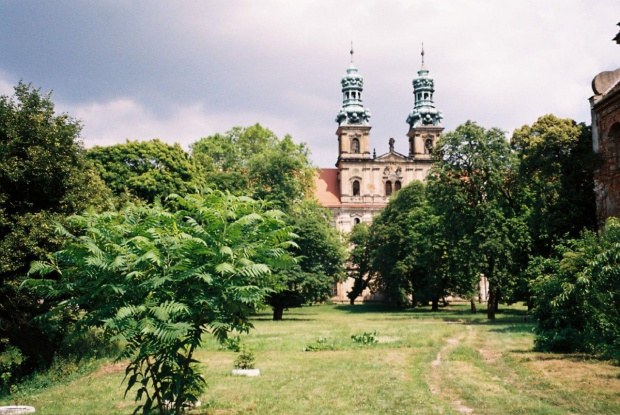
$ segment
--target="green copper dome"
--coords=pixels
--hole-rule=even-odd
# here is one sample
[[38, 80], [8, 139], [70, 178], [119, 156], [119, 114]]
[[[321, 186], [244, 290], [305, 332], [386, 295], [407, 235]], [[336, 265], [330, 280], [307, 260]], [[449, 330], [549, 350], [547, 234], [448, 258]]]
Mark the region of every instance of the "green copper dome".
[[424, 49], [422, 49], [422, 63], [421, 68], [418, 72], [418, 77], [413, 80], [414, 93], [415, 101], [414, 108], [409, 115], [406, 122], [410, 125], [411, 128], [427, 125], [437, 126], [441, 126], [441, 122], [443, 115], [441, 111], [435, 108], [433, 99], [434, 87], [434, 80], [429, 76], [429, 72], [424, 65]]
[[[336, 121], [340, 126], [347, 125], [369, 125], [370, 111], [366, 108], [364, 108], [362, 103], [363, 79], [359, 74], [351, 58], [351, 65], [347, 70], [347, 74], [343, 77], [341, 81], [343, 97], [343, 105], [336, 117]], [[351, 56], [353, 56], [353, 50], [351, 50]]]

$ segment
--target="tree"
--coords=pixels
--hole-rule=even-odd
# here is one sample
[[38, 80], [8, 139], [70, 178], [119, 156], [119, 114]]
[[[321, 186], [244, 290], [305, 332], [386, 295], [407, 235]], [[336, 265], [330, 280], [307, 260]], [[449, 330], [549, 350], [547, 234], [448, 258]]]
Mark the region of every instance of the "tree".
[[125, 192], [148, 202], [162, 200], [168, 195], [172, 193], [184, 194], [203, 187], [204, 183], [200, 173], [201, 168], [193, 162], [179, 144], [170, 145], [157, 139], [141, 142], [128, 140], [126, 143], [103, 147], [96, 146], [88, 151], [88, 158], [93, 161], [103, 179], [109, 188], [119, 197]]
[[441, 215], [449, 247], [460, 247], [449, 256], [449, 268], [461, 282], [459, 286], [474, 286], [482, 273], [489, 281], [488, 319], [494, 319], [502, 293], [502, 288], [508, 284], [514, 271], [514, 257], [528, 245], [527, 227], [519, 209], [520, 205], [512, 199], [513, 189], [510, 173], [514, 168], [514, 161], [507, 141], [502, 131], [498, 129], [487, 130], [470, 121], [441, 137], [434, 155], [436, 161], [428, 176], [428, 192], [430, 201], [435, 210]]
[[61, 227], [57, 230], [67, 242], [64, 249], [53, 254], [49, 262], [38, 262], [32, 266], [30, 274], [57, 275], [59, 280], [29, 280], [29, 286], [38, 289], [49, 302], [62, 298], [48, 314], [50, 318], [59, 313], [71, 313], [82, 325], [101, 327], [123, 340], [126, 346], [119, 359], [131, 359], [125, 371], [128, 377], [127, 392], [137, 386], [136, 400], [146, 399], [137, 409], [146, 414], [155, 406], [162, 415], [166, 412], [166, 402], [172, 402], [177, 415], [187, 403], [196, 401], [204, 383], [193, 354], [206, 333], [211, 333], [222, 342], [230, 331], [247, 331], [252, 327], [247, 318], [264, 303], [265, 296], [275, 288], [275, 271], [292, 263], [288, 252], [292, 235], [278, 211], [266, 210], [264, 203], [215, 191], [202, 195], [174, 196], [176, 211], [171, 212], [159, 206], [128, 207], [121, 211], [100, 214], [88, 213], [71, 218], [71, 230]]
[[524, 202], [530, 209], [529, 224], [532, 236], [532, 254], [548, 257], [551, 253], [553, 245], [563, 238], [577, 238], [584, 229], [596, 229], [595, 205], [593, 185], [593, 170], [594, 164], [590, 128], [569, 119], [561, 119], [550, 114], [541, 117], [531, 126], [526, 125], [514, 131], [511, 143], [519, 160], [518, 179], [528, 198]]
[[564, 239], [578, 238], [583, 229], [595, 229], [596, 223], [593, 181], [594, 156], [592, 150], [591, 129], [570, 119], [560, 119], [551, 114], [540, 117], [532, 126], [525, 125], [513, 133], [511, 144], [519, 160], [519, 168], [514, 177], [520, 190], [521, 203], [527, 210], [527, 223], [532, 242], [528, 254], [517, 260], [523, 263], [522, 270], [511, 291], [513, 301], [524, 299], [532, 307], [530, 299], [530, 286], [532, 275], [525, 271], [530, 258], [539, 256], [545, 258], [553, 257], [553, 247]]
[[36, 297], [17, 289], [26, 275], [30, 261], [44, 258], [45, 254], [59, 248], [59, 239], [53, 232], [52, 222], [63, 220], [64, 216], [85, 209], [88, 205], [103, 207], [110, 193], [89, 161], [85, 158], [80, 139], [81, 124], [66, 114], [56, 114], [50, 93], [45, 94], [29, 85], [21, 82], [16, 86], [14, 96], [0, 96], [0, 252], [0, 338], [9, 340], [11, 344], [18, 347], [28, 358], [25, 363], [31, 368], [41, 363], [50, 363], [62, 335], [62, 325], [58, 326], [61, 331], [42, 326], [32, 321], [33, 317], [47, 310], [49, 304], [38, 302]]
[[389, 300], [399, 305], [409, 304], [409, 297], [417, 304], [426, 304], [430, 301], [434, 311], [438, 309], [439, 300], [449, 293], [450, 285], [443, 264], [446, 248], [441, 235], [440, 223], [431, 206], [427, 203], [424, 184], [416, 181], [411, 183], [400, 190], [375, 220], [371, 228], [370, 243], [371, 247], [372, 269], [376, 277], [376, 283]]
[[217, 134], [203, 138], [191, 145], [191, 153], [194, 158], [209, 171], [220, 173], [247, 170], [249, 167], [249, 161], [255, 156], [263, 153], [267, 150], [276, 146], [279, 141], [278, 137], [270, 130], [263, 127], [259, 124], [248, 127], [234, 127], [229, 131], [224, 134]]
[[205, 180], [209, 186], [234, 193], [247, 195], [270, 202], [272, 206], [285, 212], [289, 218], [289, 222], [298, 236], [296, 241], [301, 248], [296, 252], [300, 257], [299, 264], [282, 274], [279, 289], [269, 297], [269, 303], [274, 309], [274, 320], [281, 320], [284, 310], [307, 303], [323, 301], [329, 297], [334, 282], [341, 277], [343, 249], [338, 235], [330, 224], [329, 213], [312, 201], [315, 171], [309, 160], [309, 151], [305, 144], [295, 144], [290, 136], [280, 139], [270, 130], [256, 124], [248, 128], [236, 127], [226, 133], [202, 138], [191, 146], [192, 156], [196, 162], [205, 165]]
[[347, 276], [353, 279], [353, 288], [346, 294], [353, 306], [356, 298], [362, 294], [369, 286], [373, 278], [371, 256], [371, 237], [369, 224], [363, 223], [359, 223], [354, 226], [349, 237], [348, 241], [351, 247], [348, 260], [349, 266], [347, 272]]
[[295, 241], [298, 246], [297, 254], [299, 255], [297, 265], [287, 270], [280, 275], [280, 288], [270, 295], [268, 301], [274, 310], [273, 320], [281, 320], [285, 309], [293, 307], [299, 307], [303, 304], [321, 302], [329, 298], [334, 284], [343, 277], [343, 267], [346, 254], [344, 244], [335, 228], [329, 223], [330, 213], [313, 201], [305, 201], [292, 207], [289, 215], [289, 223], [293, 231], [297, 236]]
[[197, 162], [206, 167], [205, 180], [209, 186], [239, 194], [244, 194], [273, 202], [275, 206], [286, 212], [295, 204], [312, 197], [314, 183], [313, 179], [314, 169], [309, 160], [309, 151], [305, 144], [295, 144], [288, 135], [281, 140], [269, 130], [257, 124], [248, 128], [235, 127], [224, 135], [218, 134], [201, 139], [191, 146], [192, 156]]

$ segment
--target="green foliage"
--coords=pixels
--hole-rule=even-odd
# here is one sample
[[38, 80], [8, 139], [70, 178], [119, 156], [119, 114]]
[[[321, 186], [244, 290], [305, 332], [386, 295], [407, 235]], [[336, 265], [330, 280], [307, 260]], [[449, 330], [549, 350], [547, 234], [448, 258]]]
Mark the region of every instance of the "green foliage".
[[239, 348], [239, 354], [235, 360], [234, 365], [236, 369], [255, 369], [255, 358], [254, 351], [248, 346], [244, 344]]
[[[520, 203], [523, 207], [531, 240], [530, 256], [548, 257], [552, 254], [554, 245], [566, 238], [578, 238], [583, 229], [593, 230], [596, 226], [594, 193], [593, 186], [594, 155], [592, 150], [591, 129], [570, 119], [561, 119], [551, 115], [544, 115], [530, 126], [525, 125], [513, 133], [511, 144], [519, 161], [519, 168], [514, 178], [518, 184]], [[532, 280], [527, 273], [521, 273], [513, 289], [512, 298], [529, 300], [529, 284]], [[528, 255], [516, 259], [525, 265], [529, 260]]]
[[183, 197], [173, 195], [175, 211], [171, 212], [159, 206], [129, 206], [121, 211], [98, 214], [91, 212], [72, 217], [69, 230], [59, 225], [56, 231], [66, 239], [65, 249], [54, 253], [49, 262], [33, 263], [30, 274], [59, 275], [59, 279], [29, 280], [26, 285], [38, 292], [51, 302], [58, 298], [64, 299], [46, 315], [51, 319], [61, 312], [74, 313], [81, 325], [102, 327], [127, 345], [118, 359], [131, 359], [126, 369], [127, 391], [137, 388], [136, 400], [145, 400], [136, 410], [147, 414], [154, 406], [163, 410], [166, 402], [172, 402], [177, 414], [186, 404], [195, 402], [204, 383], [193, 356], [205, 333], [211, 333], [220, 341], [224, 341], [230, 331], [247, 332], [251, 326], [247, 317], [263, 305], [264, 298], [276, 285], [277, 274], [271, 271], [290, 265], [291, 231], [284, 225], [281, 212], [265, 209], [263, 203], [215, 191]]
[[330, 222], [330, 212], [323, 208], [313, 201], [305, 201], [291, 207], [288, 220], [293, 231], [297, 236], [296, 241], [298, 248], [295, 252], [299, 254], [297, 265], [287, 270], [280, 277], [280, 288], [269, 296], [268, 302], [274, 309], [274, 319], [281, 319], [282, 311], [287, 308], [298, 307], [305, 303], [322, 302], [329, 298], [333, 285], [344, 275], [343, 268], [346, 255], [345, 246], [338, 233]]
[[532, 286], [535, 304], [533, 313], [539, 324], [536, 330], [536, 346], [543, 350], [566, 352], [580, 352], [597, 353], [616, 360], [620, 358], [620, 224], [616, 218], [611, 218], [607, 222], [604, 230], [598, 235], [592, 232], [585, 232], [582, 237], [557, 248], [560, 258], [538, 259], [531, 262], [530, 272], [538, 275]]
[[352, 335], [351, 338], [354, 343], [356, 343], [364, 345], [372, 345], [378, 343], [378, 342], [377, 338], [376, 340], [377, 332], [375, 331], [371, 333], [369, 332], [365, 332], [359, 335]]
[[324, 337], [318, 337], [316, 341], [313, 343], [308, 345], [303, 348], [303, 351], [307, 351], [312, 352], [330, 350], [335, 350], [335, 347], [333, 343], [328, 342], [328, 339]]
[[417, 304], [425, 304], [431, 301], [436, 310], [439, 299], [455, 288], [450, 285], [443, 264], [446, 249], [442, 237], [440, 223], [431, 206], [427, 203], [424, 185], [420, 182], [412, 182], [397, 192], [388, 205], [375, 220], [372, 226], [369, 241], [371, 253], [372, 271], [376, 275], [375, 286], [392, 302], [400, 306], [410, 304], [410, 296]]
[[443, 222], [442, 228], [450, 251], [446, 258], [448, 270], [456, 281], [454, 287], [459, 294], [470, 294], [482, 273], [489, 280], [489, 306], [487, 312], [488, 317], [493, 319], [503, 291], [510, 283], [511, 277], [519, 264], [515, 260], [528, 248], [529, 240], [526, 222], [519, 203], [513, 196], [516, 190], [511, 176], [516, 164], [503, 131], [496, 129], [486, 130], [475, 123], [469, 121], [441, 137], [434, 155], [435, 161], [428, 178], [428, 196], [431, 204]]
[[239, 352], [241, 348], [241, 339], [239, 335], [235, 335], [237, 336], [230, 337], [230, 336], [226, 338], [222, 344], [223, 348], [235, 352]]
[[39, 90], [20, 82], [16, 87], [13, 96], [0, 96], [0, 253], [0, 339], [9, 339], [11, 344], [19, 348], [28, 358], [24, 364], [31, 370], [39, 364], [49, 364], [63, 337], [68, 322], [56, 325], [57, 331], [33, 321], [33, 317], [48, 310], [48, 305], [26, 291], [19, 291], [18, 287], [24, 279], [31, 261], [44, 258], [47, 253], [59, 248], [59, 237], [53, 233], [53, 222], [62, 221], [64, 216], [84, 209], [88, 206], [104, 206], [110, 193], [98, 176], [96, 170], [86, 158], [80, 140], [81, 123], [66, 114], [56, 114], [50, 94], [42, 94]]
[[129, 141], [125, 143], [103, 147], [97, 146], [89, 150], [87, 154], [88, 158], [93, 161], [98, 170], [101, 177], [110, 189], [119, 197], [124, 197], [125, 193], [149, 202], [160, 200], [172, 193], [185, 194], [203, 186], [204, 182], [199, 174], [201, 170], [189, 157], [179, 144], [169, 145], [157, 139], [147, 141]]
[[309, 152], [305, 144], [295, 144], [289, 135], [281, 139], [269, 130], [257, 124], [247, 128], [235, 127], [226, 133], [202, 138], [191, 146], [193, 160], [205, 167], [205, 180], [210, 186], [236, 194], [244, 194], [265, 200], [286, 213], [297, 238], [299, 260], [298, 265], [279, 275], [279, 287], [269, 297], [269, 304], [274, 308], [274, 320], [280, 320], [285, 309], [309, 303], [323, 301], [330, 296], [333, 283], [342, 278], [345, 250], [339, 236], [330, 224], [331, 220], [330, 213], [312, 201], [314, 182], [313, 178], [314, 170], [309, 160]]
[[191, 146], [192, 156], [196, 163], [206, 168], [205, 179], [209, 186], [222, 190], [227, 190], [235, 194], [244, 194], [272, 202], [276, 207], [286, 212], [295, 204], [312, 197], [314, 184], [313, 179], [314, 170], [309, 159], [309, 151], [305, 144], [296, 145], [288, 135], [281, 140], [270, 130], [257, 124], [248, 128], [236, 127], [226, 133], [202, 138]]
[[351, 247], [348, 260], [347, 276], [353, 279], [353, 285], [351, 290], [346, 294], [352, 305], [358, 296], [362, 294], [364, 290], [368, 288], [373, 278], [371, 256], [371, 247], [370, 242], [371, 240], [370, 227], [367, 223], [359, 223], [354, 226], [349, 236], [348, 241]]

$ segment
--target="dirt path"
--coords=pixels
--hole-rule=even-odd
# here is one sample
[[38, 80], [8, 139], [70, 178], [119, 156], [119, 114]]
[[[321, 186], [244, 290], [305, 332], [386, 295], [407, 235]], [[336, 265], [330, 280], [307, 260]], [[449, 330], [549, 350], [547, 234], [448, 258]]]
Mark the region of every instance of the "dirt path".
[[448, 390], [443, 389], [442, 372], [442, 367], [450, 363], [442, 360], [442, 356], [447, 356], [451, 350], [458, 346], [461, 341], [467, 337], [469, 340], [473, 335], [473, 331], [471, 326], [467, 325], [467, 332], [463, 333], [456, 337], [447, 339], [445, 344], [437, 354], [436, 359], [431, 362], [431, 366], [430, 377], [428, 383], [432, 394], [436, 395], [443, 400], [450, 400], [450, 406], [460, 413], [469, 414], [475, 413], [473, 409], [464, 405], [459, 399], [453, 399], [455, 393]]

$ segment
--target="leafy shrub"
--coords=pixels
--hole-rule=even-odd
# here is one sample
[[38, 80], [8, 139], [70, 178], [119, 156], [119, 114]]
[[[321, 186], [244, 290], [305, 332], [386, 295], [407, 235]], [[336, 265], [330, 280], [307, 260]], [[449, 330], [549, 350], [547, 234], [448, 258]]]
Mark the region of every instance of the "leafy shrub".
[[18, 376], [19, 369], [24, 361], [24, 357], [19, 349], [5, 342], [4, 351], [0, 355], [0, 395], [4, 394], [11, 393], [11, 388], [14, 384]]
[[240, 352], [241, 346], [241, 340], [239, 335], [232, 337], [228, 337], [227, 339], [223, 341], [222, 346], [225, 349], [235, 352]]
[[254, 369], [255, 365], [255, 356], [252, 349], [249, 346], [243, 345], [240, 348], [238, 357], [235, 359], [234, 366], [237, 369]]
[[318, 337], [315, 343], [308, 345], [304, 347], [303, 351], [308, 351], [312, 352], [315, 351], [332, 350], [336, 349], [333, 343], [328, 343], [327, 338], [322, 337]]
[[126, 345], [118, 359], [131, 359], [126, 369], [127, 392], [135, 387], [137, 400], [145, 402], [135, 409], [146, 414], [156, 407], [164, 411], [167, 402], [172, 402], [177, 413], [188, 404], [196, 402], [205, 383], [193, 354], [201, 344], [203, 335], [210, 332], [222, 343], [231, 331], [246, 332], [250, 329], [249, 316], [263, 304], [266, 295], [278, 286], [279, 273], [271, 271], [293, 265], [288, 249], [294, 246], [292, 234], [280, 211], [266, 210], [265, 203], [216, 191], [182, 197], [173, 195], [167, 210], [160, 206], [129, 206], [122, 210], [99, 214], [88, 212], [71, 218], [70, 229], [59, 226], [56, 231], [66, 239], [65, 249], [52, 254], [49, 262], [34, 262], [29, 274], [58, 275], [59, 279], [29, 280], [24, 283], [52, 302], [62, 300], [47, 316], [64, 311], [80, 314], [83, 324], [106, 330]]
[[611, 218], [607, 222], [604, 230], [598, 235], [592, 232], [587, 232], [579, 239], [570, 241], [564, 245], [557, 247], [560, 258], [538, 259], [532, 261], [530, 267], [538, 267], [539, 276], [532, 285], [535, 305], [533, 313], [539, 324], [535, 330], [536, 334], [535, 344], [538, 349], [559, 352], [581, 352], [594, 353], [620, 361], [620, 224], [617, 219]]
[[366, 345], [370, 345], [378, 343], [378, 340], [376, 339], [377, 333], [375, 330], [373, 333], [367, 332], [362, 333], [364, 334], [358, 335], [352, 335], [351, 338], [353, 342], [360, 344]]

